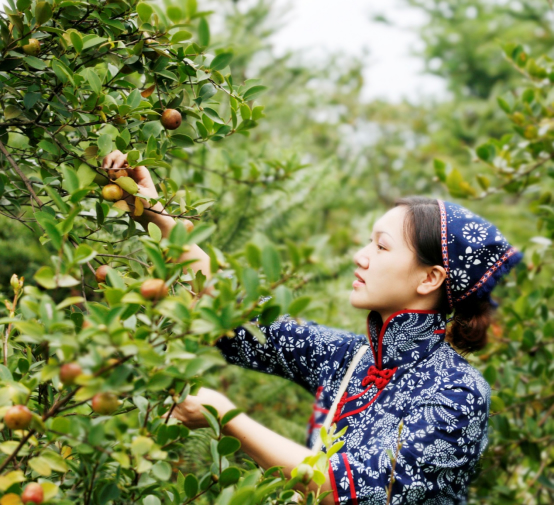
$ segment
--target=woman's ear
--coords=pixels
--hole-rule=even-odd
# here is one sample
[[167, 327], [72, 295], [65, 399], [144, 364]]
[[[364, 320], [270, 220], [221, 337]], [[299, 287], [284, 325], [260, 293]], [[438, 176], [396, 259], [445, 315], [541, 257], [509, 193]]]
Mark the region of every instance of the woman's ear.
[[424, 270], [424, 275], [418, 286], [416, 290], [419, 295], [427, 295], [440, 288], [443, 282], [445, 282], [447, 274], [443, 266], [435, 265], [431, 267], [426, 267]]

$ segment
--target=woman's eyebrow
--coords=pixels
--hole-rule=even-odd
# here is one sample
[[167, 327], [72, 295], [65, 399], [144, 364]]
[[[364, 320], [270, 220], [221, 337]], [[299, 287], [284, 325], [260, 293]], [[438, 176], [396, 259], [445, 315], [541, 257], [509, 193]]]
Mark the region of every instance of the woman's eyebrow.
[[394, 242], [394, 238], [387, 232], [382, 230], [374, 230], [373, 233], [375, 233], [376, 235], [383, 234], [387, 234]]

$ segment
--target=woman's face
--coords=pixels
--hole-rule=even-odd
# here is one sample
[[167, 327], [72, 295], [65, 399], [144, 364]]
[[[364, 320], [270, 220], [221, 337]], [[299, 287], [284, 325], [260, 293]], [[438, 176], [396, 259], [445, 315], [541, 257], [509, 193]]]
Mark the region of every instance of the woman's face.
[[384, 322], [392, 313], [408, 308], [413, 309], [422, 304], [416, 289], [426, 274], [425, 269], [419, 266], [415, 253], [405, 241], [403, 228], [407, 207], [401, 205], [391, 209], [375, 222], [369, 243], [354, 255], [354, 261], [357, 266], [355, 272], [358, 278], [354, 280], [350, 300], [351, 304], [357, 308], [378, 311]]

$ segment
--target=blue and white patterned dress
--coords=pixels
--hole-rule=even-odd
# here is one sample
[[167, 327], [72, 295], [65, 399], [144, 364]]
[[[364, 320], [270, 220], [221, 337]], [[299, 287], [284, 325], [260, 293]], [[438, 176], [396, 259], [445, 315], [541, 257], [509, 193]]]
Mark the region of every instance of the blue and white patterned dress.
[[[486, 447], [490, 396], [490, 387], [479, 372], [474, 368], [445, 341], [445, 317], [437, 311], [406, 310], [393, 314], [383, 325], [379, 313], [369, 312], [367, 323], [370, 347], [357, 365], [334, 417], [338, 431], [347, 426], [342, 449], [330, 458], [329, 476], [336, 504], [386, 504], [392, 462], [386, 450], [396, 453], [399, 423], [403, 420], [402, 443], [396, 465], [391, 504], [466, 504], [468, 486], [478, 461]], [[350, 362], [361, 345], [368, 344], [368, 337], [316, 324], [312, 321], [299, 323], [285, 314], [267, 326], [260, 326], [268, 341], [263, 345], [243, 327], [235, 328], [235, 337], [223, 337], [215, 344], [229, 363], [290, 379], [311, 392], [316, 397], [308, 428], [306, 446], [314, 449], [319, 430], [332, 404]]]

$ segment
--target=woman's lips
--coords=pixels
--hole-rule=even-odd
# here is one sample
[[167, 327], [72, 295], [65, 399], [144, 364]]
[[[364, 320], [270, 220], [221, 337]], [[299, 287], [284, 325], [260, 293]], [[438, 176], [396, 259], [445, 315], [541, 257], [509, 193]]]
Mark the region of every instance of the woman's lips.
[[355, 287], [360, 286], [365, 284], [366, 283], [357, 279], [355, 281], [354, 279], [352, 286]]

